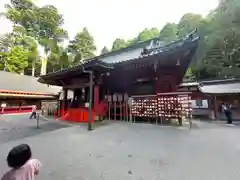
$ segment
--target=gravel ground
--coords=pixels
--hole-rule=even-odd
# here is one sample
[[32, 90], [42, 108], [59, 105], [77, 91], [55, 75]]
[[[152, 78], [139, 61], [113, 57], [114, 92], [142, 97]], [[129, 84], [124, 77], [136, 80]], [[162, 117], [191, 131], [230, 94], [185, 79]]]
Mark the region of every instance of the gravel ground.
[[36, 125], [34, 120], [29, 120], [26, 115], [19, 116], [0, 116], [0, 174], [7, 170], [5, 161], [6, 155], [11, 147], [20, 143], [27, 143], [32, 147], [34, 156], [42, 161], [43, 168], [38, 178], [40, 180], [121, 180], [228, 180], [235, 180], [240, 179], [240, 158], [239, 154], [240, 150], [240, 144], [238, 138], [240, 135], [240, 131], [239, 127], [219, 125], [215, 123], [196, 122], [194, 127], [190, 132], [187, 128], [165, 127], [147, 124], [129, 124], [121, 122], [107, 124], [99, 127], [90, 132], [86, 131], [86, 126], [78, 125], [69, 125], [52, 121], [41, 121], [40, 125], [40, 129], [36, 129]]

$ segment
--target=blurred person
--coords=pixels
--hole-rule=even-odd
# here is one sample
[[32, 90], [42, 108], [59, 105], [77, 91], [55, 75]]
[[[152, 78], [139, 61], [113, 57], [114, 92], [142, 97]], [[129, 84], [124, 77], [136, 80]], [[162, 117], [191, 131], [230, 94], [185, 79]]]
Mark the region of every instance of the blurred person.
[[231, 104], [226, 103], [222, 103], [224, 104], [222, 105], [224, 113], [227, 119], [227, 123], [230, 124], [232, 124], [232, 117]]
[[32, 112], [29, 118], [30, 119], [32, 119], [34, 117], [36, 120], [36, 113], [37, 109], [36, 105], [33, 105], [32, 108]]
[[5, 173], [1, 179], [2, 180], [35, 180], [35, 178], [39, 173], [41, 166], [41, 165], [40, 161], [36, 159], [32, 159], [32, 153], [30, 148], [29, 145], [25, 144], [20, 144], [12, 149], [9, 153], [7, 157], [7, 163], [8, 165], [11, 169], [6, 173]]
[[4, 112], [4, 110], [6, 107], [7, 106], [5, 102], [2, 102], [1, 105], [1, 114], [5, 113]]

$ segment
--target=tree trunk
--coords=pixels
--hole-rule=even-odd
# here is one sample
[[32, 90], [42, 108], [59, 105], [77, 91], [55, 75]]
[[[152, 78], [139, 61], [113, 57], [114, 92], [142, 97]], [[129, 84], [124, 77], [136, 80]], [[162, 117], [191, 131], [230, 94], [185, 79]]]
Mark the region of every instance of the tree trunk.
[[35, 62], [33, 62], [32, 65], [32, 75], [34, 78], [35, 74]]
[[47, 62], [47, 58], [43, 58], [41, 61], [42, 65], [41, 63], [41, 75], [46, 75]]

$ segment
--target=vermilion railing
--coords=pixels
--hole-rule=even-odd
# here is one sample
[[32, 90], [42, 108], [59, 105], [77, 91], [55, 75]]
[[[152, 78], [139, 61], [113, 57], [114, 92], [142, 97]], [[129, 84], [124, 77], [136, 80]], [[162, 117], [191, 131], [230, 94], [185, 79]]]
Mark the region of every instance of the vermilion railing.
[[[82, 108], [69, 108], [65, 114], [64, 116], [60, 117], [60, 120], [69, 121], [67, 122], [72, 122], [87, 123], [88, 121], [88, 115], [89, 111], [88, 108], [84, 108], [84, 107]], [[92, 116], [91, 123], [93, 123], [94, 122], [95, 114], [94, 110], [92, 110]]]
[[13, 106], [11, 107], [5, 107], [3, 110], [0, 106], [0, 113], [7, 114], [20, 113], [24, 113], [31, 112], [32, 110], [32, 106]]
[[106, 100], [101, 101], [97, 106], [96, 104], [94, 109], [97, 116], [105, 116], [108, 110], [108, 104]]

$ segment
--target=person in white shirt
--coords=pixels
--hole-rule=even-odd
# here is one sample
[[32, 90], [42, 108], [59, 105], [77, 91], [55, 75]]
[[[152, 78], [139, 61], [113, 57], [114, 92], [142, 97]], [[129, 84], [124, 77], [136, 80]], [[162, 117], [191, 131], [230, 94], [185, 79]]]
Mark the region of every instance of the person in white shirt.
[[6, 104], [7, 103], [3, 102], [1, 104], [1, 114], [5, 113], [4, 112], [5, 107], [6, 109]]
[[30, 119], [32, 119], [34, 117], [36, 120], [36, 113], [37, 109], [36, 105], [33, 105], [32, 108], [32, 112], [29, 118]]

